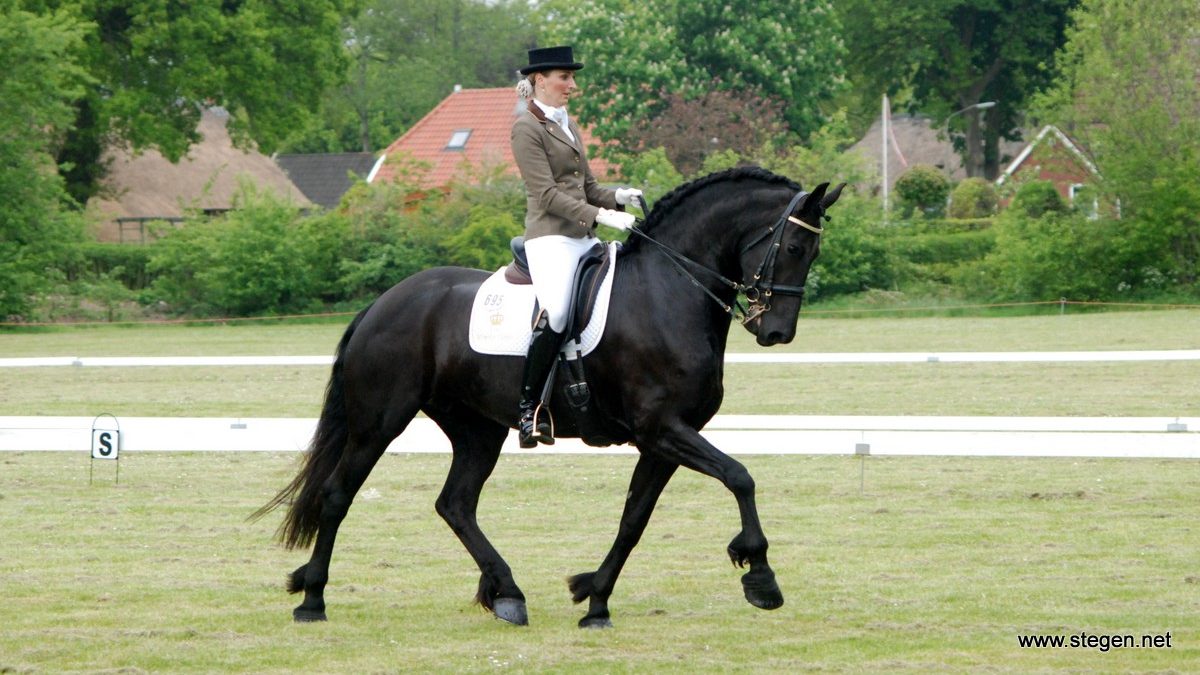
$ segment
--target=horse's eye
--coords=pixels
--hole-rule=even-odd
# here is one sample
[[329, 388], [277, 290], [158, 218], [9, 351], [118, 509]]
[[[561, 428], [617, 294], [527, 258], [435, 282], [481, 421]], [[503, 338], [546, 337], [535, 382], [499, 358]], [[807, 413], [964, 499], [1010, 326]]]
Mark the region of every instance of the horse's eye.
[[788, 253], [795, 256], [799, 256], [802, 252], [800, 247], [795, 244], [788, 244], [787, 249]]

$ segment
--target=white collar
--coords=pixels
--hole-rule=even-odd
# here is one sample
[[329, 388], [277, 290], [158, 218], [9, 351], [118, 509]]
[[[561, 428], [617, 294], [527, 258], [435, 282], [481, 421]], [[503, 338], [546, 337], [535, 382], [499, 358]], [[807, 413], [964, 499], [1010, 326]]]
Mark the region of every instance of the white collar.
[[556, 111], [561, 110], [565, 116], [567, 113], [565, 107], [561, 108], [556, 108], [548, 105], [535, 98], [532, 100], [543, 112], [548, 119], [554, 120]]

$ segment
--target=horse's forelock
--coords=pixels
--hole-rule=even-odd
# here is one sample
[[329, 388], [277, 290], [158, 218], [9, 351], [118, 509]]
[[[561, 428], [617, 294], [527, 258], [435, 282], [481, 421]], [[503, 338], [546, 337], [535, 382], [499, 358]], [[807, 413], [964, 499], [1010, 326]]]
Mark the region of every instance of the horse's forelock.
[[[803, 189], [801, 185], [784, 176], [779, 175], [757, 166], [744, 166], [730, 169], [710, 174], [679, 186], [657, 201], [648, 215], [643, 229], [649, 233], [673, 211], [694, 194], [712, 185], [720, 183], [752, 180], [774, 185], [784, 185], [797, 192]], [[626, 244], [635, 246], [641, 241], [632, 237]]]

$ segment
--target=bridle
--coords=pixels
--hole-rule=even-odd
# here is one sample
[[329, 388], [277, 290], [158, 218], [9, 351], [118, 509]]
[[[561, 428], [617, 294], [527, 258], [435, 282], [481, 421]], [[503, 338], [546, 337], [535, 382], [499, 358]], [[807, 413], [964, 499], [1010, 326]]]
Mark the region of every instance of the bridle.
[[[820, 236], [824, 228], [806, 223], [790, 214], [809, 193], [801, 190], [791, 200], [779, 219], [764, 232], [742, 247], [739, 253], [739, 258], [769, 238], [770, 243], [749, 284], [729, 279], [718, 272], [691, 259], [652, 238], [635, 225], [629, 230], [645, 239], [663, 251], [676, 268], [700, 288], [727, 313], [737, 317], [743, 326], [771, 310], [771, 298], [776, 294], [803, 298], [805, 286], [774, 284], [775, 265], [787, 224], [791, 222]], [[744, 307], [736, 297], [733, 306], [726, 303], [704, 285], [684, 267], [684, 263], [705, 272], [723, 284], [746, 296], [747, 303]], [[644, 214], [650, 213], [645, 200], [638, 196]]]

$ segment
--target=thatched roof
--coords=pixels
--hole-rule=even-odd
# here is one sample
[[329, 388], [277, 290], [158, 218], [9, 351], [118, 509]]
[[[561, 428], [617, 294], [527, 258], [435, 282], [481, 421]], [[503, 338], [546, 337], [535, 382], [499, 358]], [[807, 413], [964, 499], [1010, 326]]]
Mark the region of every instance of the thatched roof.
[[256, 151], [235, 148], [226, 128], [229, 113], [219, 108], [204, 110], [199, 128], [202, 139], [177, 164], [173, 164], [157, 151], [149, 150], [136, 155], [127, 149], [109, 149], [103, 159], [109, 163], [109, 171], [103, 183], [103, 194], [90, 200], [88, 206], [101, 222], [98, 238], [111, 241], [121, 239], [118, 218], [180, 218], [188, 208], [212, 211], [228, 211], [239, 188], [239, 177], [245, 177], [261, 190], [273, 193], [303, 207], [312, 205], [272, 159]]

